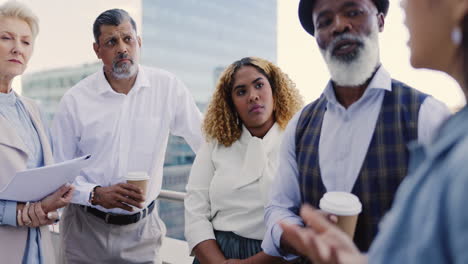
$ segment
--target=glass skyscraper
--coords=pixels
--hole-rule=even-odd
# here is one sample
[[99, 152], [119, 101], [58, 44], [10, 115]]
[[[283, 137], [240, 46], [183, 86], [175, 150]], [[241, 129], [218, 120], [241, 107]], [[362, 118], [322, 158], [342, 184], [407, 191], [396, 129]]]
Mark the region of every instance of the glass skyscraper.
[[222, 69], [236, 60], [249, 56], [257, 56], [276, 62], [277, 42], [277, 0], [178, 0], [174, 1], [160, 0], [143, 0], [142, 11], [143, 9], [142, 20], [143, 27], [142, 36], [142, 62], [147, 65], [159, 67], [174, 73], [186, 83], [197, 102], [207, 102], [211, 95], [217, 79]]

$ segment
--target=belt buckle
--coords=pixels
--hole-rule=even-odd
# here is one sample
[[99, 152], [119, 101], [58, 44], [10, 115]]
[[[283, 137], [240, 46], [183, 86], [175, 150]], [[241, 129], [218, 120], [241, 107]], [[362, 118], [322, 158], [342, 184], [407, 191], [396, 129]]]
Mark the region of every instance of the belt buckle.
[[138, 221], [139, 221], [145, 217], [146, 216], [146, 212], [147, 208], [146, 206], [140, 213], [140, 216]]

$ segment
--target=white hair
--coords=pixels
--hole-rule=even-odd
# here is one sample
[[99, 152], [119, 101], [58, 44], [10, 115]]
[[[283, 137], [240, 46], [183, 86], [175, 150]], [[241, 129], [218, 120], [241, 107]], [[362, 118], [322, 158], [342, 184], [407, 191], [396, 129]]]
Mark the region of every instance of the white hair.
[[[344, 86], [358, 86], [364, 84], [372, 75], [380, 62], [378, 34], [379, 30], [377, 21], [374, 21], [371, 32], [368, 36], [356, 36], [346, 33], [333, 40], [326, 49], [320, 49], [328, 67], [332, 79], [337, 85]], [[341, 59], [334, 57], [332, 53], [338, 41], [345, 40], [353, 40], [361, 42], [363, 45], [359, 47], [355, 58], [348, 60]]]
[[29, 26], [31, 30], [34, 40], [39, 32], [39, 20], [37, 16], [33, 13], [31, 9], [24, 4], [17, 1], [11, 0], [0, 6], [0, 17], [11, 17], [20, 19], [26, 22]]

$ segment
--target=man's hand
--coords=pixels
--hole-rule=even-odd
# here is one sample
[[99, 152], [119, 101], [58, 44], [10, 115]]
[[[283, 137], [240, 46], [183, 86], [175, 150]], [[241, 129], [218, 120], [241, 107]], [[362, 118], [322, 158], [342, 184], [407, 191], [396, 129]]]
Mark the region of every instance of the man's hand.
[[318, 210], [314, 209], [308, 205], [304, 205], [301, 209], [301, 216], [303, 219], [306, 227], [302, 227], [285, 223], [280, 223], [283, 230], [282, 240], [286, 241], [288, 245], [292, 246], [297, 252], [307, 257], [315, 263], [328, 264], [338, 264], [340, 263], [355, 264], [367, 263], [366, 258], [361, 254], [347, 234], [342, 231], [327, 219], [325, 215]]
[[143, 195], [143, 191], [138, 187], [134, 185], [126, 183], [121, 183], [107, 187], [97, 187], [95, 190], [93, 202], [107, 209], [120, 208], [132, 212], [133, 208], [128, 205], [131, 205], [139, 208], [143, 208], [142, 204], [145, 200], [145, 197]]
[[[280, 241], [280, 248], [285, 252], [290, 254], [297, 255], [297, 256], [301, 255], [303, 254], [302, 253], [297, 251], [297, 249], [290, 244], [288, 240], [284, 239], [283, 236], [281, 236]], [[326, 212], [321, 210], [316, 210], [316, 212], [320, 214], [329, 221], [334, 224], [337, 224], [338, 220], [337, 216]], [[299, 225], [295, 225], [295, 226], [300, 227]], [[292, 226], [292, 224], [288, 225], [291, 226]], [[306, 256], [307, 255], [302, 255], [304, 256]], [[287, 223], [282, 223], [285, 224]]]

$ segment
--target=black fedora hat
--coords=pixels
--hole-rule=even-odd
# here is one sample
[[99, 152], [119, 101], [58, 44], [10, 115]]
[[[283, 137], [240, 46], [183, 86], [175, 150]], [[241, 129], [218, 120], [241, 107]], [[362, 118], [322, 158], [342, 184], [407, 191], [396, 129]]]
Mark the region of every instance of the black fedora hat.
[[[300, 21], [303, 27], [307, 32], [313, 36], [315, 32], [312, 16], [312, 13], [315, 2], [315, 0], [300, 0], [298, 13]], [[388, 11], [389, 5], [389, 0], [372, 0], [372, 1], [376, 6], [378, 11], [383, 14], [386, 15]], [[332, 1], [334, 0], [330, 0], [328, 1]]]

